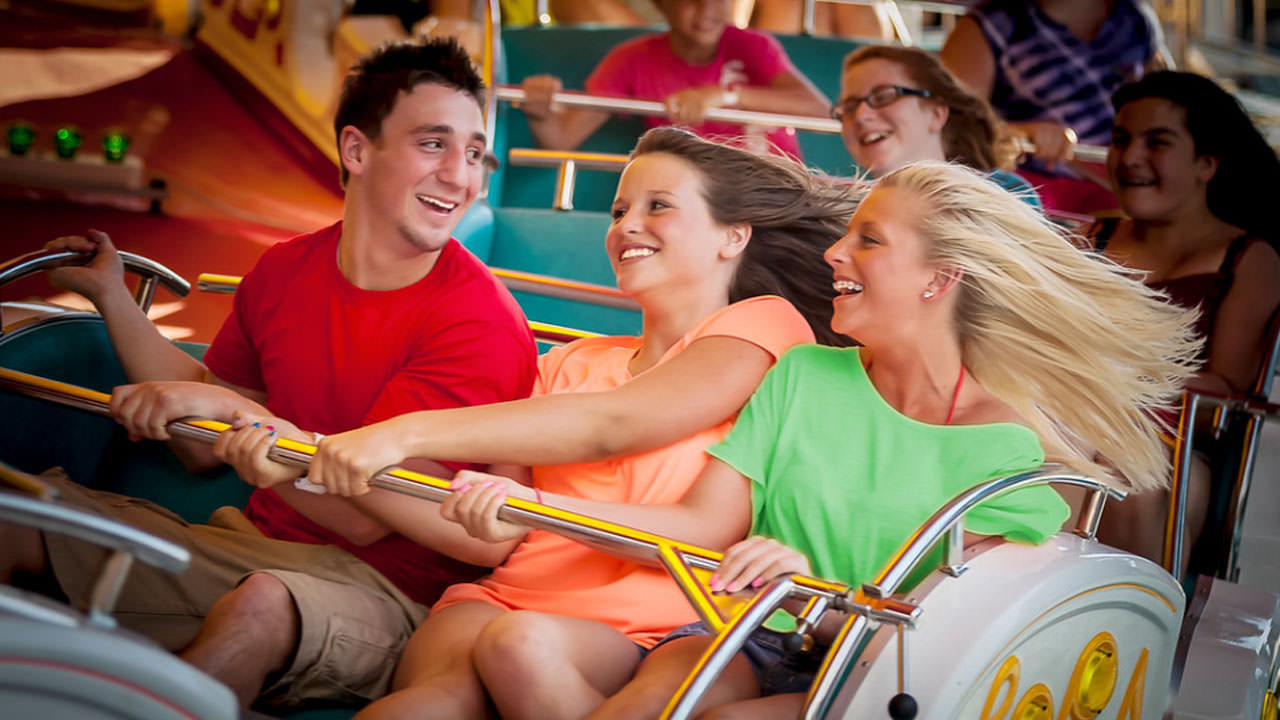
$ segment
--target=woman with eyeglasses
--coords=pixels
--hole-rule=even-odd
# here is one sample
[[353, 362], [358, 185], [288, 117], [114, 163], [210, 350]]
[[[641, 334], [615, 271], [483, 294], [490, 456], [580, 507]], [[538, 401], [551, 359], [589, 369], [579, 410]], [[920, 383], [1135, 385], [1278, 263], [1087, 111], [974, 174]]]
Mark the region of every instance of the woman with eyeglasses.
[[832, 116], [842, 121], [842, 139], [856, 163], [873, 176], [880, 176], [909, 163], [924, 161], [951, 161], [988, 173], [990, 178], [1010, 191], [1023, 195], [1032, 205], [1039, 207], [1039, 199], [1025, 181], [1008, 171], [1017, 159], [1013, 141], [988, 104], [964, 90], [934, 56], [917, 49], [893, 46], [865, 46], [851, 53], [844, 61], [841, 95]]

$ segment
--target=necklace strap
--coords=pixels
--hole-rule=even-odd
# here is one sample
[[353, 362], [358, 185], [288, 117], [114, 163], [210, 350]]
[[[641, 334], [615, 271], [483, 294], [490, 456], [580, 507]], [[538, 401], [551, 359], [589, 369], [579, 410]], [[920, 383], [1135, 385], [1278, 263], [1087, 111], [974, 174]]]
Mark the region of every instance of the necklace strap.
[[957, 405], [965, 374], [965, 370], [962, 363], [957, 381], [951, 402], [949, 411], [944, 424], [951, 425]]

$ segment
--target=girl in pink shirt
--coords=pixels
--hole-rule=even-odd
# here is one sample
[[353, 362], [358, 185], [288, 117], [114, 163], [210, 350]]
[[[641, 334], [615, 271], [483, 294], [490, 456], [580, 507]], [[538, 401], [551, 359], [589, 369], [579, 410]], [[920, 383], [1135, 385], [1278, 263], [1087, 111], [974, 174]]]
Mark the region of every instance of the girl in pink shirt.
[[[592, 94], [660, 101], [666, 104], [668, 119], [648, 118], [648, 127], [678, 123], [705, 137], [758, 139], [750, 148], [759, 151], [771, 144], [786, 154], [800, 158], [799, 145], [793, 128], [750, 128], [733, 124], [705, 122], [708, 110], [726, 107], [794, 115], [826, 116], [830, 107], [825, 97], [795, 68], [778, 42], [765, 33], [737, 28], [730, 23], [731, 0], [658, 0], [658, 5], [669, 23], [669, 32], [639, 37], [610, 51], [586, 80], [586, 90]], [[543, 147], [568, 151], [577, 147], [608, 119], [607, 113], [558, 107], [550, 102], [553, 93], [563, 88], [560, 79], [546, 74], [524, 79], [526, 101], [522, 106], [535, 139]]]

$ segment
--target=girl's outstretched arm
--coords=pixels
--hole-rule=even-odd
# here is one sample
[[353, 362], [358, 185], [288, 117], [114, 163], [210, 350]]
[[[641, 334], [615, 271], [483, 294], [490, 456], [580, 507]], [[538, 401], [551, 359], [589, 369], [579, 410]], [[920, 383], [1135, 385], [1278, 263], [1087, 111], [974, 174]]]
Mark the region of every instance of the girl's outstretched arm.
[[769, 351], [747, 340], [726, 336], [709, 336], [696, 340], [679, 354], [609, 391], [553, 394], [504, 403], [407, 414], [374, 425], [322, 439], [308, 477], [332, 493], [349, 496], [367, 493], [369, 477], [407, 457], [426, 457], [434, 460], [547, 465], [595, 461], [657, 449], [723, 422], [741, 409], [775, 360]]

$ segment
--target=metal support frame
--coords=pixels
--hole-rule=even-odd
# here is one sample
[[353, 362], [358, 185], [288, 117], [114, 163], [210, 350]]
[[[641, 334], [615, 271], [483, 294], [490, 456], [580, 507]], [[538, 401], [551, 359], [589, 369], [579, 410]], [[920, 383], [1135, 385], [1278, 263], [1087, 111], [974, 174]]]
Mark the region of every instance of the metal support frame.
[[[686, 719], [750, 634], [788, 599], [824, 598], [821, 602], [809, 602], [802, 614], [805, 628], [817, 625], [824, 605], [849, 616], [819, 669], [803, 712], [806, 718], [823, 717], [871, 629], [885, 624], [913, 628], [921, 613], [920, 606], [892, 597], [907, 577], [927, 558], [930, 548], [947, 536], [953, 548], [962, 547], [964, 514], [981, 503], [1024, 488], [1051, 483], [1069, 484], [1121, 498], [1125, 494], [1093, 479], [1071, 474], [1054, 465], [995, 479], [963, 491], [938, 511], [908, 539], [873, 580], [856, 589], [843, 584], [796, 575], [776, 577], [740, 611], [727, 612], [714, 602], [705, 602], [710, 596], [693, 569], [714, 570], [722, 557], [720, 553], [580, 514], [516, 498], [507, 498], [498, 515], [501, 519], [555, 532], [603, 549], [625, 559], [678, 569], [672, 577], [704, 616], [713, 616], [724, 623], [715, 641], [673, 699], [662, 718]], [[10, 370], [0, 369], [0, 388], [65, 404], [100, 414], [108, 414], [110, 397], [106, 394]], [[392, 467], [373, 476], [369, 485], [439, 502], [452, 492], [449, 481]], [[170, 435], [211, 442], [229, 425], [208, 420], [179, 420], [166, 425]], [[315, 446], [279, 438], [269, 450], [268, 458], [301, 468], [309, 465]], [[900, 685], [906, 687], [906, 647], [901, 645]]]

